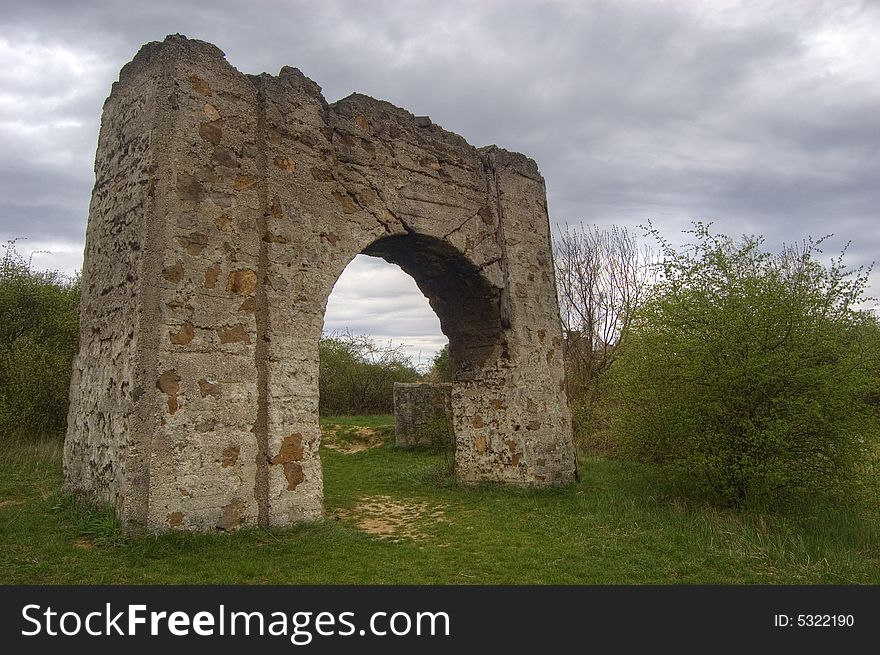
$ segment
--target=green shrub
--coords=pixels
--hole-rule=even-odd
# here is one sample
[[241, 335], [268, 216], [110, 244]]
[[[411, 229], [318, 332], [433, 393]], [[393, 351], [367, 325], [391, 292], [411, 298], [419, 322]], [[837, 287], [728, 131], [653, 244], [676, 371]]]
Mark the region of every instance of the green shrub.
[[431, 368], [425, 378], [432, 382], [453, 382], [453, 375], [452, 366], [449, 349], [449, 345], [447, 342], [443, 347], [433, 358]]
[[762, 238], [745, 237], [740, 242], [711, 233], [708, 226], [698, 222], [691, 232], [696, 242], [677, 252], [654, 232], [664, 250], [663, 276], [652, 299], [637, 312], [620, 345], [612, 372], [613, 433], [626, 454], [661, 465], [682, 488], [728, 506], [769, 506], [792, 499], [855, 493], [866, 480], [870, 458], [878, 452], [878, 414], [868, 400], [878, 388], [878, 323], [871, 314], [855, 309], [864, 298], [868, 272], [862, 268], [848, 272], [840, 257], [827, 266], [816, 260], [819, 242], [810, 241], [774, 256], [762, 250]]
[[399, 346], [381, 346], [368, 337], [344, 333], [322, 337], [320, 344], [320, 414], [327, 415], [393, 414], [393, 382], [416, 382], [422, 377]]
[[14, 242], [8, 242], [0, 262], [0, 398], [0, 439], [43, 433], [63, 433], [66, 423], [71, 364], [77, 343], [79, 283], [55, 271], [33, 271], [29, 262], [16, 251]]

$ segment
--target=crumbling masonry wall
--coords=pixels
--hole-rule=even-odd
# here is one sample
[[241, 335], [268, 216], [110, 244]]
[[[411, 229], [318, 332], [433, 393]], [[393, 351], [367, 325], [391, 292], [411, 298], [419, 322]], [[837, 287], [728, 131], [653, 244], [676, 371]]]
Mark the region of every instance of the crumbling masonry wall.
[[114, 506], [128, 528], [211, 530], [253, 525], [277, 526], [321, 517], [324, 508], [318, 421], [318, 346], [327, 299], [342, 270], [359, 252], [382, 257], [409, 272], [429, 300], [449, 338], [454, 381], [451, 393], [458, 477], [467, 482], [494, 481], [525, 485], [568, 483], [576, 475], [570, 421], [564, 390], [560, 327], [554, 283], [544, 183], [532, 159], [494, 147], [476, 149], [457, 136], [390, 104], [355, 94], [328, 106], [318, 86], [295, 69], [284, 67], [278, 76], [241, 74], [210, 44], [174, 36], [145, 46], [124, 69], [105, 103], [95, 165], [96, 179], [90, 210], [82, 285], [80, 345], [73, 372], [64, 464], [67, 489]]
[[395, 442], [397, 446], [436, 445], [444, 445], [452, 428], [452, 383], [407, 383], [395, 382], [393, 386], [393, 399], [395, 426]]

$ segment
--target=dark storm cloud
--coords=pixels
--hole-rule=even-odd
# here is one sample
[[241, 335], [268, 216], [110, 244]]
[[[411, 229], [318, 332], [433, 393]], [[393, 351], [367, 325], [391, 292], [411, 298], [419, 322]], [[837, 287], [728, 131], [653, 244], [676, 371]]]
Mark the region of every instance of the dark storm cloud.
[[[0, 73], [0, 192], [3, 200], [0, 236], [29, 236], [81, 246], [100, 106], [119, 70], [142, 43], [176, 32], [217, 43], [239, 70], [276, 72], [284, 64], [297, 66], [320, 84], [330, 102], [357, 90], [426, 115], [477, 145], [493, 143], [534, 156], [546, 178], [551, 216], [555, 222], [641, 225], [650, 219], [673, 240], [691, 219], [710, 219], [729, 234], [764, 233], [770, 246], [835, 231], [834, 248], [852, 238], [851, 261], [869, 263], [880, 249], [876, 207], [880, 206], [880, 44], [880, 11], [875, 3], [850, 1], [772, 2], [739, 1], [451, 2], [231, 2], [191, 3], [48, 2], [32, 1], [5, 8], [0, 31], [0, 54], [14, 62]], [[377, 304], [349, 297], [352, 317], [372, 315], [356, 309]]]

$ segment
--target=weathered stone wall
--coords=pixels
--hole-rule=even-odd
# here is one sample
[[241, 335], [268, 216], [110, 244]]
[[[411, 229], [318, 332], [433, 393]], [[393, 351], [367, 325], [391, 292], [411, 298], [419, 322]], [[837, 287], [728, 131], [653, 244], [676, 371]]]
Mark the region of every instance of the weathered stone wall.
[[452, 383], [405, 383], [395, 382], [393, 388], [396, 446], [435, 445], [442, 445], [452, 428]]
[[147, 282], [154, 274], [144, 247], [150, 240], [148, 233], [157, 222], [156, 188], [159, 164], [156, 156], [163, 151], [167, 133], [153, 128], [162, 123], [163, 106], [158, 101], [162, 79], [133, 64], [125, 68], [106, 103], [95, 165], [96, 179], [91, 202], [82, 279], [79, 348], [74, 364], [70, 389], [69, 434], [75, 436], [65, 441], [64, 463], [67, 488], [86, 493], [98, 502], [114, 505], [124, 521], [143, 521], [141, 496], [147, 492], [144, 459], [147, 455], [141, 441], [144, 425], [142, 400], [154, 383], [152, 369], [146, 381], [145, 370], [155, 368], [148, 362], [157, 330], [143, 314], [143, 308], [154, 303], [155, 292]]
[[327, 299], [340, 273], [358, 252], [382, 257], [409, 272], [430, 301], [449, 340], [454, 376], [452, 403], [457, 473], [464, 481], [504, 481], [519, 484], [557, 484], [575, 476], [570, 420], [564, 392], [560, 334], [543, 179], [531, 159], [493, 147], [475, 149], [458, 136], [389, 104], [356, 94], [328, 106], [317, 85], [293, 68], [276, 75], [247, 76], [234, 69], [214, 46], [176, 36], [146, 46], [122, 72], [104, 108], [83, 275], [81, 345], [74, 372], [65, 466], [68, 488], [116, 505], [126, 525], [152, 528], [231, 529], [244, 525], [285, 525], [323, 515], [318, 419], [318, 346]]

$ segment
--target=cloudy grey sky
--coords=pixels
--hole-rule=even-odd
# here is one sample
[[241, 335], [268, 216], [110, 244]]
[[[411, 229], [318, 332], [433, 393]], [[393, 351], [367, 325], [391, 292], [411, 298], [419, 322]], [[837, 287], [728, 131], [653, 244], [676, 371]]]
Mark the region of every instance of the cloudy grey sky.
[[[1, 0], [0, 27], [0, 240], [26, 236], [21, 248], [52, 251], [34, 256], [35, 265], [73, 271], [80, 263], [101, 105], [120, 69], [144, 43], [175, 32], [214, 42], [244, 73], [277, 72], [284, 64], [296, 66], [321, 85], [330, 102], [357, 90], [425, 115], [478, 146], [494, 143], [536, 158], [546, 179], [553, 223], [641, 224], [650, 219], [673, 241], [692, 219], [713, 220], [724, 233], [764, 233], [770, 246], [834, 232], [829, 252], [851, 240], [850, 264], [871, 263], [880, 251], [880, 3], [875, 0], [737, 0], [427, 1], [241, 0], [118, 2], [107, 0]], [[409, 278], [381, 262], [360, 256], [340, 279], [330, 303], [326, 325], [405, 343], [425, 361], [443, 341], [437, 320]]]

